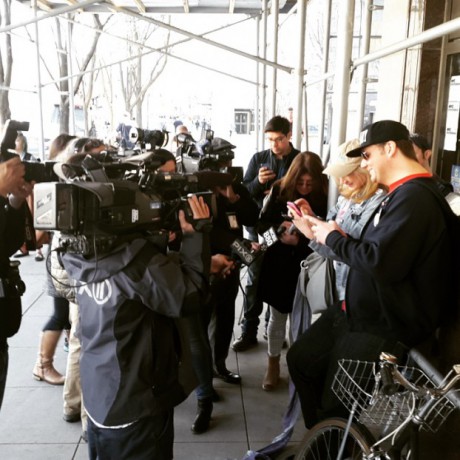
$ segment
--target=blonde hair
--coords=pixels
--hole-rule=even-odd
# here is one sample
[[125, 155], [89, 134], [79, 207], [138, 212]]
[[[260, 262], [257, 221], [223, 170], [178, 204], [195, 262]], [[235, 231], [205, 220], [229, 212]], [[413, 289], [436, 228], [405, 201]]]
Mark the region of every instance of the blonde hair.
[[362, 185], [357, 189], [353, 190], [345, 186], [341, 185], [339, 187], [339, 193], [344, 197], [351, 200], [356, 203], [361, 203], [373, 196], [379, 187], [379, 184], [371, 180], [369, 172], [365, 169], [359, 167], [349, 175], [355, 174], [363, 178], [364, 180]]

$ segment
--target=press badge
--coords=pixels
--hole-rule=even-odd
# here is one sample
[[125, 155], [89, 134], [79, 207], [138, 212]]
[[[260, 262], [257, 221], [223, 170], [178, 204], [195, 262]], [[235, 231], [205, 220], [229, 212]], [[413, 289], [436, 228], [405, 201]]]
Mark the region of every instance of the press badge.
[[226, 213], [227, 218], [230, 229], [235, 230], [236, 230], [240, 229], [240, 225], [239, 225], [237, 217], [235, 213], [227, 212], [229, 213]]

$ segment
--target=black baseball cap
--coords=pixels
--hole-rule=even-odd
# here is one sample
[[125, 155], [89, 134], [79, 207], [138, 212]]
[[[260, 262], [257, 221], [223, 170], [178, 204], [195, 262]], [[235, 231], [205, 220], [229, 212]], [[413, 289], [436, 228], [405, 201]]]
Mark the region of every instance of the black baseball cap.
[[346, 155], [349, 157], [357, 157], [361, 155], [362, 149], [368, 146], [383, 143], [390, 141], [409, 140], [409, 130], [402, 124], [392, 120], [382, 120], [366, 126], [359, 134], [360, 147], [350, 151]]

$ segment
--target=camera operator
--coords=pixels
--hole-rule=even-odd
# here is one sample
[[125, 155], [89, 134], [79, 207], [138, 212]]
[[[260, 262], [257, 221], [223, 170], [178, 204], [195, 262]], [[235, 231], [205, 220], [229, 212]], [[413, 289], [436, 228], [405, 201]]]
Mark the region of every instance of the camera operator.
[[[212, 306], [207, 302], [204, 308], [197, 313], [188, 315], [184, 320], [183, 325], [187, 330], [190, 342], [191, 363], [198, 380], [198, 385], [195, 389], [197, 401], [197, 413], [190, 430], [195, 434], [201, 434], [208, 431], [213, 409], [213, 402], [220, 399], [213, 386], [213, 366], [212, 353], [208, 333], [208, 326], [210, 319]], [[224, 277], [229, 275], [234, 268], [235, 262], [224, 254], [212, 254], [210, 274], [216, 277]], [[176, 163], [174, 155], [165, 149], [157, 149], [154, 156], [163, 163], [157, 170], [161, 172], [172, 173], [176, 172]], [[168, 248], [174, 251], [180, 244], [181, 236], [174, 232], [170, 232]]]
[[12, 263], [9, 259], [21, 245], [24, 239], [26, 197], [32, 192], [33, 185], [24, 181], [25, 168], [18, 156], [16, 158], [0, 163], [0, 281], [1, 285], [0, 302], [0, 409], [2, 403], [6, 381], [8, 365], [8, 348], [7, 339], [15, 334], [19, 328], [22, 314], [20, 297], [24, 291], [24, 285], [20, 279], [18, 269], [19, 262]]
[[[181, 385], [179, 378], [183, 371], [183, 348], [180, 343], [178, 330], [174, 319], [199, 310], [207, 293], [210, 260], [206, 235], [196, 232], [180, 210], [179, 217], [183, 237], [179, 261], [158, 249], [146, 235], [131, 235], [118, 243], [110, 252], [100, 256], [88, 257], [67, 253], [62, 258], [65, 268], [72, 279], [78, 280], [77, 298], [80, 309], [80, 333], [82, 348], [80, 365], [83, 394], [88, 417], [89, 458], [154, 458], [160, 460], [173, 459], [173, 407], [185, 399], [190, 389]], [[192, 195], [188, 200], [194, 219], [208, 219], [209, 209], [202, 198]]]
[[[258, 220], [259, 210], [257, 205], [244, 185], [234, 180], [231, 185], [215, 187], [217, 214], [213, 221], [213, 228], [210, 235], [212, 254], [222, 254], [232, 256], [232, 243], [237, 239], [243, 237], [243, 226], [254, 226]], [[225, 277], [217, 276], [211, 278], [211, 288], [213, 307], [213, 313], [210, 326], [210, 337], [214, 360], [215, 376], [228, 383], [237, 384], [242, 380], [239, 375], [228, 370], [226, 366], [226, 361], [232, 337], [235, 314], [235, 303], [239, 287], [240, 271], [238, 266]], [[211, 142], [212, 152], [219, 157], [228, 159], [216, 160], [215, 168], [219, 170], [231, 166], [231, 162], [228, 158], [233, 158], [232, 149], [236, 147], [222, 138], [214, 138]], [[230, 151], [232, 155], [225, 155]]]

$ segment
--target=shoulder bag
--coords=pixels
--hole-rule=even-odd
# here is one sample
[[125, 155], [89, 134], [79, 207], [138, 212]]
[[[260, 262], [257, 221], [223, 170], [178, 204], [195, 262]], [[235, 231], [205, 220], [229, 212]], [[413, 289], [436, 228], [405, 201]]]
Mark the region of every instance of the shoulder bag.
[[335, 273], [332, 260], [321, 255], [316, 252], [312, 252], [305, 260], [301, 262], [301, 269], [299, 277], [299, 286], [302, 293], [308, 300], [312, 314], [320, 313], [324, 311], [335, 302], [336, 298], [335, 279]]

